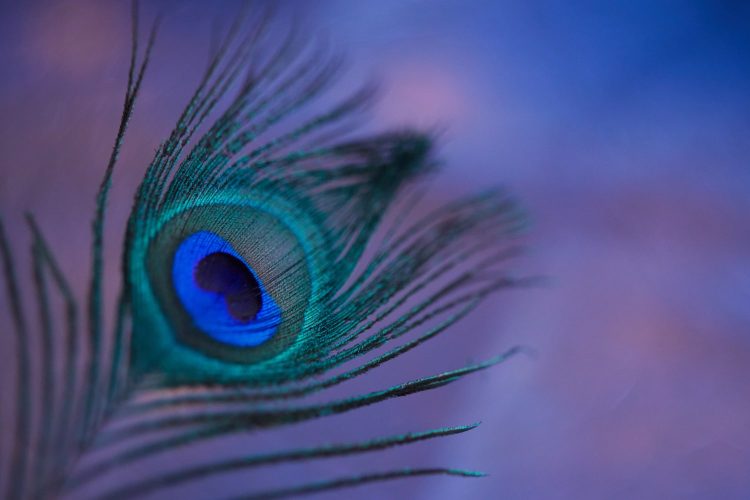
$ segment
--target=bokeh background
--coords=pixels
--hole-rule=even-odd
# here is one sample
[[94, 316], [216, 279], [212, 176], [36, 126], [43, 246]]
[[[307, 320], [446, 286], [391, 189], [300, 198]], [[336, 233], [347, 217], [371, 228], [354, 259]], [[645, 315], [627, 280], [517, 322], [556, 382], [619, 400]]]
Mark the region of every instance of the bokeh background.
[[[482, 420], [480, 428], [463, 436], [348, 461], [333, 460], [209, 479], [158, 498], [213, 498], [271, 484], [289, 484], [361, 471], [411, 465], [459, 466], [487, 471], [490, 477], [474, 480], [438, 477], [397, 482], [326, 495], [333, 498], [672, 499], [749, 498], [750, 490], [750, 4], [741, 1], [669, 0], [615, 2], [407, 0], [282, 2], [349, 55], [354, 76], [376, 76], [382, 84], [382, 98], [373, 111], [373, 126], [438, 126], [445, 130], [439, 154], [445, 165], [430, 194], [432, 204], [490, 186], [505, 185], [521, 200], [531, 219], [527, 253], [517, 264], [519, 273], [547, 276], [545, 285], [507, 292], [431, 345], [369, 376], [365, 386], [373, 388], [481, 360], [520, 343], [537, 351], [449, 387], [293, 429], [226, 440], [185, 455], [185, 463], [229, 450], [238, 453], [299, 443], [358, 438]], [[33, 209], [79, 291], [83, 291], [94, 193], [113, 140], [125, 85], [129, 38], [129, 3], [92, 1], [0, 2], [0, 207], [15, 243], [27, 244], [21, 212]], [[168, 133], [207, 59], [211, 26], [233, 17], [236, 2], [148, 2], [143, 7], [144, 22], [163, 9], [167, 14], [117, 173], [108, 237], [108, 273], [118, 273], [117, 251], [132, 192], [159, 141]], [[131, 467], [106, 481], [123, 481], [149, 473], [149, 467]]]

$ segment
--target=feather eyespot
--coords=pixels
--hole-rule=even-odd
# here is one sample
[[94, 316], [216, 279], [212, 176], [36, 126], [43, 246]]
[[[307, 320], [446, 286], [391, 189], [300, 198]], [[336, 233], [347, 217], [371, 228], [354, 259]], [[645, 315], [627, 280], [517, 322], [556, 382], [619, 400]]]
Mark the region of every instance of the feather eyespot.
[[[153, 326], [135, 334], [136, 344], [145, 346], [149, 357], [157, 356], [165, 363], [176, 366], [174, 373], [197, 373], [191, 367], [200, 366], [203, 374], [212, 360], [240, 365], [251, 365], [287, 351], [297, 340], [309, 315], [312, 284], [308, 253], [300, 243], [300, 238], [278, 217], [271, 214], [269, 207], [259, 207], [227, 201], [188, 209], [167, 215], [157, 227], [142, 261], [146, 265], [132, 268], [134, 279], [143, 284], [141, 298], [152, 295], [160, 307], [146, 316]], [[153, 349], [155, 345], [161, 346], [158, 352]]]

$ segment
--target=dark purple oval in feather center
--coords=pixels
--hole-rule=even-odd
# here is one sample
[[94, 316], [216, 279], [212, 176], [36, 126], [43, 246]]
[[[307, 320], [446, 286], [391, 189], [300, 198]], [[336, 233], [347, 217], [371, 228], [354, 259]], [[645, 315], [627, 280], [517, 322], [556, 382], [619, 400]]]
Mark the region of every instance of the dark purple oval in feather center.
[[218, 293], [223, 296], [229, 313], [233, 318], [241, 322], [248, 322], [253, 320], [262, 307], [261, 289], [253, 274], [242, 261], [232, 255], [221, 252], [216, 252], [208, 255], [199, 261], [194, 270], [194, 278], [199, 287], [207, 291]]

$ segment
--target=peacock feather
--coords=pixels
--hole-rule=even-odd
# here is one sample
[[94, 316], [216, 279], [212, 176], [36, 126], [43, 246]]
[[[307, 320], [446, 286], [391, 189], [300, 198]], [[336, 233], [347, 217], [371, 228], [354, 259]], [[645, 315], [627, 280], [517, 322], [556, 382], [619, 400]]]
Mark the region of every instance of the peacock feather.
[[[427, 178], [438, 166], [432, 150], [436, 135], [407, 129], [362, 136], [356, 128], [375, 91], [369, 85], [317, 113], [302, 113], [333, 88], [344, 60], [324, 44], [314, 44], [294, 25], [281, 34], [269, 9], [249, 9], [223, 34], [197, 87], [168, 138], [161, 143], [136, 192], [125, 232], [121, 289], [111, 322], [105, 318], [103, 238], [113, 174], [157, 36], [159, 20], [153, 24], [144, 49], [139, 49], [138, 11], [134, 2], [131, 59], [121, 121], [98, 194], [92, 228], [92, 258], [86, 308], [81, 307], [34, 218], [26, 215], [32, 238], [32, 284], [36, 307], [27, 307], [9, 238], [0, 223], [0, 252], [13, 329], [4, 333], [4, 345], [14, 348], [16, 386], [3, 399], [15, 398], [12, 417], [3, 432], [6, 454], [1, 478], [3, 498], [79, 498], [91, 483], [125, 465], [170, 454], [211, 439], [294, 424], [343, 413], [397, 397], [435, 389], [496, 364], [517, 352], [518, 347], [488, 360], [370, 392], [322, 401], [311, 397], [382, 366], [444, 332], [496, 291], [523, 283], [509, 276], [504, 265], [518, 252], [517, 235], [523, 220], [514, 202], [503, 192], [493, 191], [462, 199], [420, 215], [411, 212]], [[95, 498], [138, 498], [210, 475], [293, 462], [362, 454], [469, 431], [475, 424], [228, 458], [220, 455], [175, 471], [159, 472], [96, 491]], [[276, 498], [328, 490], [397, 478], [438, 474], [473, 477], [482, 473], [454, 468], [413, 468], [379, 471], [248, 493], [244, 498]]]

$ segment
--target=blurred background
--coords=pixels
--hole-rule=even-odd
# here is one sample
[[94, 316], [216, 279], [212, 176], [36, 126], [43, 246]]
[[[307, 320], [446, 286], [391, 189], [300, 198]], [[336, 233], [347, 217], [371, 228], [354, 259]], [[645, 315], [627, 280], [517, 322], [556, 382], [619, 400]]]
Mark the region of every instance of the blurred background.
[[[375, 388], [487, 358], [519, 343], [534, 348], [536, 357], [519, 356], [498, 367], [441, 390], [398, 400], [308, 425], [215, 443], [185, 455], [185, 463], [227, 450], [235, 454], [303, 442], [326, 442], [482, 421], [480, 428], [464, 435], [352, 460], [332, 460], [212, 478], [157, 498], [217, 498], [272, 484], [289, 484], [374, 469], [426, 465], [474, 468], [490, 473], [486, 479], [423, 478], [361, 488], [320, 497], [345, 498], [659, 499], [746, 498], [750, 495], [750, 3], [740, 1], [670, 0], [613, 2], [409, 0], [282, 2], [315, 30], [323, 32], [351, 58], [353, 80], [373, 76], [381, 82], [382, 98], [372, 111], [372, 127], [437, 126], [445, 130], [439, 153], [445, 167], [434, 183], [429, 202], [439, 204], [458, 195], [501, 184], [518, 196], [531, 219], [527, 254], [517, 263], [518, 273], [547, 276], [544, 286], [508, 291], [432, 344], [369, 375], [363, 387]], [[129, 3], [92, 1], [0, 2], [0, 207], [14, 241], [22, 248], [28, 242], [22, 211], [33, 210], [80, 293], [85, 283], [94, 195], [114, 138], [124, 94], [129, 44]], [[150, 2], [143, 6], [144, 26], [160, 9], [167, 12], [115, 179], [107, 249], [109, 274], [118, 274], [118, 250], [133, 191], [159, 142], [168, 134], [206, 62], [212, 26], [233, 18], [236, 2]], [[105, 481], [126, 481], [150, 471], [134, 466]]]

